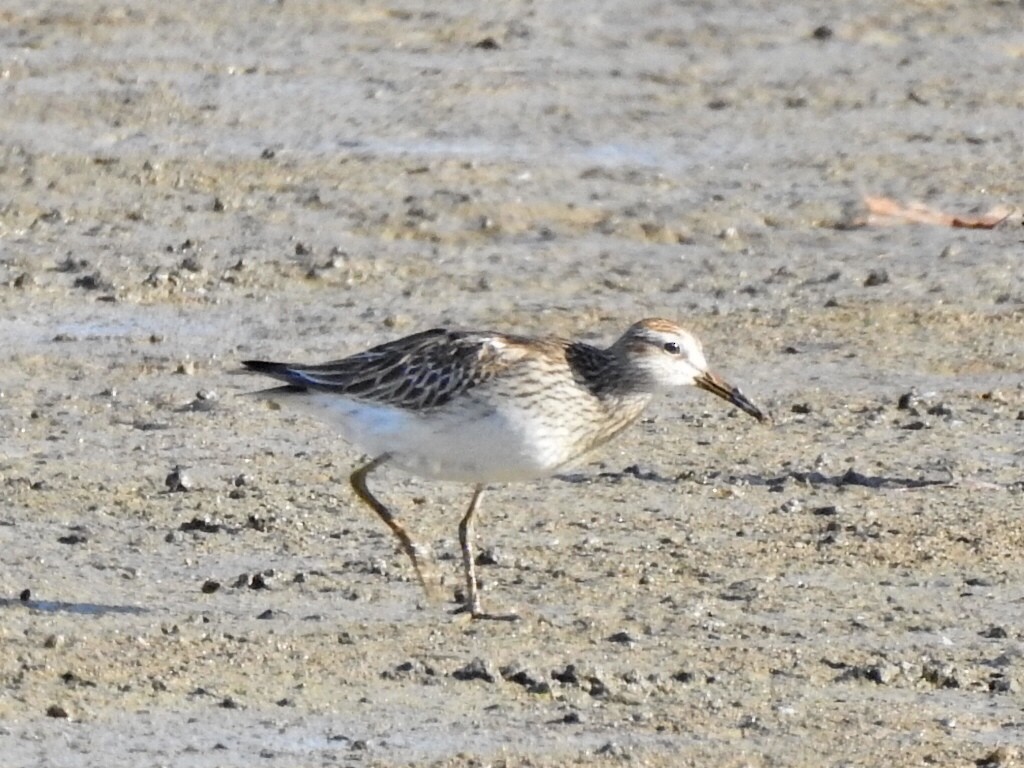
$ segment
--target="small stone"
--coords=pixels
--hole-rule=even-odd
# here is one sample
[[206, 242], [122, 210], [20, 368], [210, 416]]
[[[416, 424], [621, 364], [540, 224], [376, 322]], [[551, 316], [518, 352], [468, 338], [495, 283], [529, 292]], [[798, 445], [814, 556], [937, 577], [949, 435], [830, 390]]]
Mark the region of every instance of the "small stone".
[[998, 768], [1015, 764], [1019, 753], [1017, 748], [1001, 745], [981, 758], [974, 761], [976, 766], [980, 768]]
[[[247, 518], [246, 523], [247, 527], [262, 533], [268, 532], [272, 527], [276, 519], [273, 515], [265, 517], [255, 514], [250, 514]], [[241, 494], [243, 498], [245, 493], [239, 489], [234, 489], [232, 493]], [[236, 496], [231, 497], [236, 499]]]
[[212, 594], [219, 590], [221, 586], [220, 582], [210, 579], [204, 581], [201, 587], [202, 594]]
[[63, 647], [66, 642], [65, 636], [58, 634], [50, 634], [45, 638], [43, 645], [46, 648], [51, 649]]
[[636, 642], [635, 638], [626, 631], [620, 631], [613, 634], [606, 639], [610, 642], [625, 644], [632, 644]]
[[530, 693], [539, 694], [550, 693], [551, 687], [549, 683], [540, 676], [530, 670], [523, 668], [516, 664], [502, 666], [499, 671], [503, 679], [509, 682], [523, 686]]
[[791, 412], [795, 414], [805, 415], [812, 413], [812, 405], [805, 403], [800, 403], [798, 404], [794, 404], [791, 408]]
[[879, 685], [887, 685], [892, 682], [898, 671], [896, 667], [885, 662], [880, 663], [868, 666], [864, 670], [864, 677], [869, 680]]
[[898, 410], [907, 410], [907, 411], [915, 409], [920, 400], [919, 396], [916, 390], [912, 389], [910, 391], [902, 394], [899, 398], [897, 404]]
[[186, 468], [176, 465], [172, 471], [165, 477], [165, 485], [170, 493], [186, 492], [193, 489], [195, 485], [194, 481]]
[[499, 50], [501, 47], [499, 43], [493, 37], [489, 36], [480, 40], [473, 45], [475, 49], [491, 51], [494, 50]]
[[73, 283], [73, 287], [91, 291], [104, 290], [110, 291], [114, 286], [102, 277], [98, 271], [89, 275], [84, 275], [75, 279]]
[[1006, 629], [997, 625], [993, 625], [979, 633], [979, 636], [990, 639], [1003, 639], [1009, 637]]
[[202, 271], [203, 267], [201, 263], [195, 255], [188, 255], [178, 264], [181, 270], [193, 273], [198, 273]]
[[189, 410], [199, 412], [208, 412], [213, 410], [216, 406], [219, 400], [219, 396], [214, 390], [204, 390], [197, 391], [194, 399], [185, 407]]
[[988, 683], [988, 688], [990, 692], [997, 693], [1011, 693], [1015, 692], [1016, 688], [1015, 684], [1012, 678], [1006, 676], [1001, 673], [994, 673]]
[[958, 671], [950, 665], [933, 662], [929, 662], [922, 667], [921, 678], [932, 685], [937, 688], [954, 689], [962, 688]]
[[216, 533], [221, 531], [223, 527], [220, 523], [214, 522], [206, 518], [193, 517], [191, 520], [181, 523], [178, 530], [186, 532]]
[[552, 671], [551, 676], [557, 682], [568, 685], [578, 685], [583, 681], [575, 664], [568, 664], [562, 671]]
[[687, 670], [680, 670], [671, 675], [671, 679], [684, 684], [690, 684], [696, 680], [696, 675], [694, 672]]
[[19, 600], [24, 603], [25, 602], [29, 602], [31, 599], [31, 590], [27, 588], [22, 590], [19, 594]]
[[477, 556], [475, 560], [475, 565], [486, 566], [494, 566], [499, 565], [502, 560], [502, 554], [496, 547], [489, 547], [482, 550]]
[[868, 274], [864, 281], [864, 287], [876, 287], [888, 283], [890, 280], [889, 276], [886, 270], [882, 269], [873, 269]]
[[599, 755], [612, 757], [618, 759], [628, 759], [629, 755], [628, 751], [616, 742], [611, 741], [607, 742], [596, 750], [595, 754]]
[[247, 585], [250, 589], [257, 590], [269, 590], [271, 587], [270, 579], [274, 576], [272, 572], [265, 572], [253, 574], [251, 579]]
[[54, 704], [47, 707], [46, 711], [46, 715], [51, 718], [65, 719], [69, 718], [69, 714], [66, 709], [59, 705]]
[[491, 663], [477, 657], [468, 664], [463, 667], [452, 672], [451, 676], [458, 680], [483, 680], [489, 683], [494, 683], [497, 679], [498, 675], [496, 675]]
[[812, 38], [816, 40], [823, 41], [831, 39], [834, 33], [831, 27], [827, 25], [820, 25], [813, 30], [812, 34]]

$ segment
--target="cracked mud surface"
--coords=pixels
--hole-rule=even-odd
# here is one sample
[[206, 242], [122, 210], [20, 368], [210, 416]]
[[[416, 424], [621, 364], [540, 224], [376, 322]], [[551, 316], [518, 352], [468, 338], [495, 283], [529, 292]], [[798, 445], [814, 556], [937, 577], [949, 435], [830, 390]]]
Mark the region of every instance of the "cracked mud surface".
[[[1020, 217], [988, 232], [913, 226], [849, 227], [864, 193], [967, 211], [1021, 203], [1020, 9], [1014, 4], [862, 3], [855, 13], [806, 3], [734, 5], [507, 4], [487, 15], [434, 4], [289, 3], [225, 3], [196, 10], [140, 1], [93, 8], [69, 3], [9, 4], [3, 15], [0, 129], [0, 599], [0, 735], [7, 765], [482, 765], [823, 766], [1014, 764], [1023, 741], [1024, 291]], [[488, 494], [478, 527], [486, 607], [521, 612], [518, 624], [469, 622], [427, 602], [389, 532], [348, 491], [347, 476], [362, 458], [319, 424], [239, 395], [263, 384], [233, 373], [244, 357], [327, 359], [443, 323], [612, 341], [635, 318], [676, 317], [702, 337], [711, 363], [777, 419], [769, 429], [695, 391], [659, 399], [643, 421], [569, 474]], [[456, 526], [470, 491], [382, 470], [374, 486], [431, 549], [446, 601], [460, 583]]]

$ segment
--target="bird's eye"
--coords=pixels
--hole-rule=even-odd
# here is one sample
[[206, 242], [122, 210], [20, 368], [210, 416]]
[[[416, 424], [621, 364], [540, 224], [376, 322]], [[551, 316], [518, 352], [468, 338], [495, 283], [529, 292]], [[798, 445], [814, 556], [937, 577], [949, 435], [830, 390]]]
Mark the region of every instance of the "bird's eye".
[[679, 354], [681, 350], [679, 344], [675, 342], [665, 342], [663, 345], [663, 349], [667, 352], [671, 354]]

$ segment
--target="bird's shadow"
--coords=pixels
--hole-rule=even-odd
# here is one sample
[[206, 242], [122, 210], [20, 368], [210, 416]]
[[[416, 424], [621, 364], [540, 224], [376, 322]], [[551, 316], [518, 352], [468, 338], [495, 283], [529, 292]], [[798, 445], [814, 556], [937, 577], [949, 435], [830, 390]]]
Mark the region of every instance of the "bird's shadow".
[[586, 484], [596, 482], [615, 484], [632, 479], [663, 484], [725, 482], [733, 485], [766, 486], [770, 492], [781, 492], [788, 484], [795, 483], [813, 487], [828, 486], [836, 487], [857, 486], [875, 489], [913, 489], [956, 485], [956, 480], [950, 471], [945, 478], [916, 478], [882, 475], [866, 475], [851, 468], [841, 474], [830, 475], [817, 471], [791, 471], [778, 476], [750, 475], [725, 475], [716, 472], [704, 473], [689, 471], [673, 475], [666, 475], [656, 470], [632, 464], [619, 471], [602, 471], [596, 474], [577, 473], [557, 475], [556, 479], [573, 484]]
[[147, 609], [138, 606], [120, 605], [110, 605], [91, 603], [78, 603], [72, 602], [14, 598], [0, 598], [0, 608], [4, 608], [17, 606], [44, 613], [64, 613], [78, 615], [100, 616], [110, 614], [120, 614], [139, 615], [147, 612]]

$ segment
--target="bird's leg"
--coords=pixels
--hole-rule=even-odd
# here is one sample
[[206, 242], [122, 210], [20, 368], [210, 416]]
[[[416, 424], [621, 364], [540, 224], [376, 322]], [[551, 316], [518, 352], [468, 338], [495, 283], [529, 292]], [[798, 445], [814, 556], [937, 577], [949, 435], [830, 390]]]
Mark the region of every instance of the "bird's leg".
[[475, 618], [483, 614], [476, 578], [472, 539], [473, 535], [473, 517], [478, 506], [484, 490], [483, 486], [478, 485], [475, 489], [467, 511], [459, 524], [459, 539], [461, 547], [467, 590], [465, 604], [465, 609]]
[[367, 487], [366, 479], [370, 473], [387, 462], [391, 457], [389, 453], [384, 453], [353, 472], [350, 478], [351, 486], [360, 499], [375, 511], [399, 540], [402, 548], [411, 561], [418, 578], [428, 598], [433, 602], [436, 598], [436, 592], [428, 581], [423, 571], [418, 553], [418, 548], [405, 529], [385, 505], [378, 500]]
[[459, 525], [459, 538], [462, 552], [467, 591], [464, 610], [470, 613], [472, 619], [482, 619], [514, 621], [520, 618], [515, 614], [508, 614], [502, 615], [485, 613], [482, 609], [475, 571], [475, 560], [473, 550], [473, 519], [485, 489], [483, 485], [476, 485], [468, 508]]

